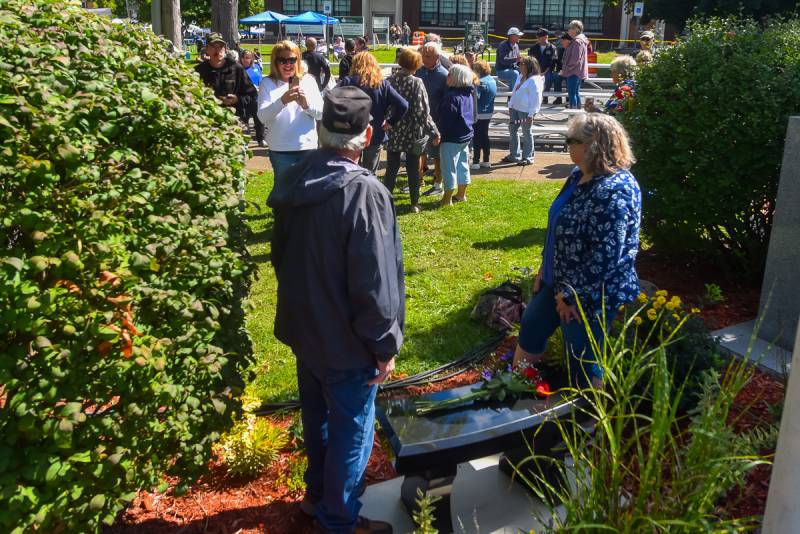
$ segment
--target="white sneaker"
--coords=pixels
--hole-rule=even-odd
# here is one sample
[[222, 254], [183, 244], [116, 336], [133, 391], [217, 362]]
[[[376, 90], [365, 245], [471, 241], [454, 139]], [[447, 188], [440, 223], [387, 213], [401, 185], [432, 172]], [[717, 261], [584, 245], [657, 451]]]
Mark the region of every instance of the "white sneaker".
[[477, 163], [472, 163], [470, 167], [471, 170], [478, 170], [480, 167], [481, 166]]
[[481, 162], [479, 166], [481, 167], [479, 168], [491, 168], [492, 166], [493, 165], [489, 162]]

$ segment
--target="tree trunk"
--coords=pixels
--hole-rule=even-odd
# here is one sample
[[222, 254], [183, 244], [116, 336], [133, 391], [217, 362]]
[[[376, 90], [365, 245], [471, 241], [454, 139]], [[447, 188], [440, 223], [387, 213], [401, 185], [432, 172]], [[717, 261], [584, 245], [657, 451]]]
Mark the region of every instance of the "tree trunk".
[[161, 0], [161, 32], [167, 40], [171, 41], [177, 51], [182, 51], [182, 38], [181, 17], [180, 4], [179, 0]]
[[233, 47], [235, 43], [239, 41], [237, 16], [238, 14], [238, 0], [212, 0], [211, 9], [212, 7], [212, 31], [221, 33], [229, 48]]

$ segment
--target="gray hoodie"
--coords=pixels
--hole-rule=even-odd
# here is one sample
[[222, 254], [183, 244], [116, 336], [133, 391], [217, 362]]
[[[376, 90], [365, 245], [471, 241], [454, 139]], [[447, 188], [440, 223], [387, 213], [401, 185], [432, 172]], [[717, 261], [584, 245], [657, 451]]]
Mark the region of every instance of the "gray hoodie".
[[277, 338], [288, 345], [304, 364], [315, 370], [344, 370], [374, 366], [377, 359], [386, 361], [399, 352], [403, 339], [405, 308], [405, 291], [401, 244], [392, 197], [377, 178], [348, 159], [328, 150], [316, 150], [277, 179], [267, 202], [275, 214], [271, 258], [278, 280], [278, 296], [275, 332]]

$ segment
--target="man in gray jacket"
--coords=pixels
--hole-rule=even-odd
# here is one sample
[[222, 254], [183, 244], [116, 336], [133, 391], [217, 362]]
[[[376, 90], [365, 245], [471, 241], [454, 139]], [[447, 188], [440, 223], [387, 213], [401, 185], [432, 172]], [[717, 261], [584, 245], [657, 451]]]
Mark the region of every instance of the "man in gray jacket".
[[372, 447], [377, 386], [390, 375], [403, 340], [405, 293], [401, 245], [392, 198], [378, 178], [358, 165], [359, 155], [371, 140], [370, 112], [372, 99], [355, 86], [333, 88], [326, 96], [319, 136], [322, 148], [310, 154], [277, 182], [267, 201], [275, 216], [271, 258], [279, 281], [275, 336], [291, 347], [296, 357], [305, 446], [309, 461], [305, 477], [307, 492], [300, 509], [316, 517], [325, 532], [346, 533], [391, 532], [391, 525], [358, 516], [360, 490]]

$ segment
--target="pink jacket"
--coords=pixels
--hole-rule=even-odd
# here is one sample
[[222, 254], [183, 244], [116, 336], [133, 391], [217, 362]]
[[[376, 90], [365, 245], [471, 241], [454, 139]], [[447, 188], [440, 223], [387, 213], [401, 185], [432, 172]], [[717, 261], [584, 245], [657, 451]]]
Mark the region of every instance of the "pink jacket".
[[563, 60], [563, 66], [560, 74], [562, 77], [577, 76], [582, 80], [588, 78], [588, 65], [587, 54], [588, 40], [584, 34], [579, 34], [565, 50]]

